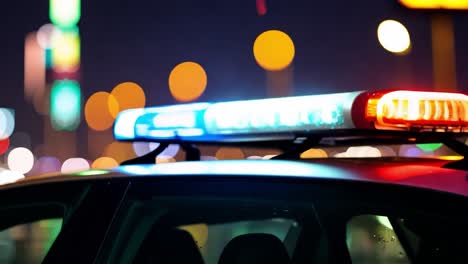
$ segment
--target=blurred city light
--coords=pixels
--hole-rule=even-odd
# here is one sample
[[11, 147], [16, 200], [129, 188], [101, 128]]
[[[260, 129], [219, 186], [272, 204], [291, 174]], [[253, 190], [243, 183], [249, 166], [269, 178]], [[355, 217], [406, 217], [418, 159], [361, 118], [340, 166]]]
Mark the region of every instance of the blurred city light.
[[89, 176], [102, 175], [107, 174], [110, 172], [106, 170], [101, 170], [91, 169], [93, 170], [88, 170], [76, 173], [75, 175], [82, 176]]
[[277, 71], [282, 70], [289, 66], [292, 62], [294, 58], [295, 54], [295, 47], [293, 42], [289, 35], [281, 31], [277, 30], [269, 30], [260, 34], [256, 39], [253, 46], [253, 53], [256, 61], [260, 66], [266, 70], [273, 71]]
[[161, 156], [158, 155], [156, 158], [155, 162], [158, 164], [165, 163], [167, 163], [176, 162], [176, 161], [173, 157]]
[[53, 24], [61, 28], [68, 28], [76, 26], [80, 19], [81, 15], [81, 0], [50, 0], [49, 5], [49, 17]]
[[54, 157], [48, 156], [43, 156], [45, 157], [41, 157], [37, 160], [32, 172], [32, 173], [37, 174], [42, 174], [55, 172], [59, 172], [61, 168], [61, 164], [60, 160]]
[[46, 24], [42, 26], [41, 26], [37, 32], [36, 36], [37, 42], [43, 50], [51, 49], [53, 46], [53, 39], [56, 35], [60, 33], [60, 30], [56, 28], [53, 24]]
[[369, 146], [360, 146], [358, 147], [349, 147], [346, 151], [346, 152], [339, 153], [334, 155], [334, 157], [343, 158], [368, 158], [373, 157], [371, 158], [378, 157], [382, 157], [382, 155], [378, 148], [373, 147]]
[[136, 155], [138, 156], [142, 156], [150, 152], [151, 151], [150, 149], [149, 142], [133, 142], [132, 145], [133, 145], [133, 149]]
[[459, 10], [468, 9], [468, 0], [399, 0], [399, 2], [405, 6], [405, 7], [413, 9], [457, 9]]
[[409, 33], [405, 26], [399, 22], [394, 20], [385, 20], [379, 24], [377, 31], [378, 40], [384, 49], [390, 52], [398, 54], [404, 54], [408, 52], [411, 46], [411, 42]]
[[55, 130], [75, 130], [78, 126], [80, 122], [81, 96], [80, 86], [77, 82], [69, 80], [62, 80], [58, 81], [55, 81], [51, 89], [50, 109], [51, 119], [52, 125]]
[[119, 163], [136, 157], [133, 150], [132, 144], [120, 142], [113, 142], [107, 146], [104, 151], [102, 156], [110, 157], [117, 161]]
[[95, 93], [89, 97], [85, 105], [85, 109], [84, 113], [86, 122], [90, 128], [97, 131], [101, 131], [109, 129], [113, 124], [115, 117], [119, 111], [119, 104], [116, 99], [113, 95], [103, 91]]
[[422, 150], [426, 152], [431, 152], [436, 150], [442, 147], [443, 145], [443, 143], [428, 143], [424, 144], [416, 144], [417, 147]]
[[[167, 157], [165, 158], [171, 157], [175, 157], [179, 151], [180, 150], [180, 146], [177, 144], [170, 144], [164, 151], [160, 153], [157, 157]], [[149, 145], [149, 150], [152, 151], [156, 149], [159, 145], [159, 143], [154, 142], [150, 142]]]
[[77, 172], [75, 171], [88, 170], [90, 167], [88, 161], [82, 158], [69, 158], [71, 159], [67, 159], [62, 165], [61, 170], [62, 173]]
[[257, 14], [261, 16], [265, 15], [267, 12], [266, 0], [256, 0], [256, 2]]
[[9, 138], [4, 138], [6, 139], [0, 139], [0, 155], [4, 154], [8, 149], [10, 145], [10, 141]]
[[115, 119], [119, 111], [121, 111], [133, 108], [141, 108], [145, 107], [146, 101], [146, 97], [144, 91], [138, 84], [131, 82], [124, 82], [119, 84], [112, 90], [111, 95], [116, 99], [117, 105], [117, 111], [113, 111], [116, 109], [112, 109], [110, 112]]
[[92, 163], [91, 168], [96, 169], [107, 169], [116, 167], [119, 165], [117, 161], [114, 159], [110, 157], [101, 157], [97, 159]]
[[3, 139], [10, 137], [14, 130], [15, 124], [14, 114], [14, 110], [9, 108], [0, 108], [0, 140]]
[[19, 148], [15, 148], [9, 152], [7, 159], [8, 168], [11, 170], [19, 173], [24, 174], [28, 173], [33, 167], [34, 163], [34, 156], [32, 152], [28, 149], [23, 147], [17, 147]]
[[261, 159], [267, 160], [271, 159], [276, 156], [278, 155], [270, 154], [268, 155], [263, 156], [263, 158]]
[[402, 157], [415, 157], [432, 156], [433, 154], [433, 152], [429, 151], [424, 151], [417, 147], [413, 145], [402, 145], [400, 147], [398, 155]]
[[245, 154], [243, 152], [240, 148], [230, 147], [222, 147], [220, 148], [219, 148], [215, 155], [218, 160], [230, 160], [243, 159], [245, 158]]
[[206, 88], [207, 84], [207, 75], [205, 71], [201, 65], [197, 63], [193, 62], [184, 62], [177, 65], [171, 72], [168, 80], [170, 91], [173, 97], [178, 101], [184, 102], [193, 101], [197, 99], [202, 95]]
[[386, 146], [377, 146], [377, 150], [378, 148], [380, 152], [382, 156], [383, 157], [393, 157], [397, 156], [397, 155], [395, 151], [392, 147]]
[[19, 172], [8, 170], [0, 168], [0, 185], [6, 184], [13, 183], [19, 180], [24, 178], [24, 175]]
[[327, 151], [326, 153], [323, 149], [310, 149], [306, 151], [302, 153], [301, 152], [300, 158], [304, 159], [311, 158], [324, 158], [328, 157]]
[[73, 28], [66, 30], [62, 30], [58, 33], [53, 35], [52, 44], [53, 47], [52, 52], [52, 66], [55, 72], [74, 72], [79, 68], [80, 64], [81, 48], [79, 32], [77, 28]]
[[201, 155], [200, 160], [205, 161], [212, 161], [217, 160], [216, 157], [212, 156], [202, 156]]
[[29, 33], [26, 37], [25, 41], [24, 56], [24, 94], [27, 99], [32, 99], [36, 97], [42, 98], [45, 91], [46, 79], [46, 70], [45, 51], [40, 45], [37, 40], [36, 33]]

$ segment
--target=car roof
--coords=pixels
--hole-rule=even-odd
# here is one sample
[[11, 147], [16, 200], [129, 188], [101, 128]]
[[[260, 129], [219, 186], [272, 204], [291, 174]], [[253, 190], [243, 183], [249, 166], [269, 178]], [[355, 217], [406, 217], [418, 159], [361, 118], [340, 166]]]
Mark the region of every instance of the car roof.
[[[0, 190], [16, 186], [53, 182], [58, 182], [85, 179], [104, 179], [147, 176], [148, 177], [196, 177], [200, 176], [218, 178], [226, 177], [257, 178], [305, 179], [318, 180], [334, 180], [368, 182], [403, 185], [446, 192], [464, 196], [468, 196], [468, 180], [466, 171], [446, 168], [441, 167], [449, 161], [425, 159], [383, 159], [364, 158], [352, 159], [316, 159], [301, 161], [269, 160], [235, 160], [213, 161], [194, 161], [144, 165], [127, 165], [104, 171], [99, 175], [95, 175], [92, 170], [78, 173], [62, 174], [52, 174], [40, 176], [28, 177], [15, 183], [2, 186]], [[81, 175], [91, 175], [85, 177]]]

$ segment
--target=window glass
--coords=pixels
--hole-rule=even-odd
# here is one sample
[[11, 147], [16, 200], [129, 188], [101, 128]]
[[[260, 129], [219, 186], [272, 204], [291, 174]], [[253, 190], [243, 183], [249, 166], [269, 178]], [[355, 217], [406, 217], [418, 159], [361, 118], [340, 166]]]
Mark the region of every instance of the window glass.
[[410, 261], [398, 238], [388, 217], [376, 215], [362, 215], [354, 217], [348, 222], [346, 231], [346, 240], [349, 252], [353, 263], [410, 263]]
[[14, 226], [0, 231], [0, 263], [12, 264], [31, 263], [41, 263], [50, 249], [53, 243], [57, 237], [62, 227], [62, 218], [54, 218], [52, 219], [46, 219], [24, 224]]
[[211, 199], [159, 198], [157, 199], [130, 201], [123, 206], [127, 210], [121, 210], [122, 216], [118, 217], [115, 224], [120, 226], [109, 234], [109, 242], [103, 251], [108, 251], [109, 257], [105, 257], [102, 261], [106, 263], [145, 263], [149, 261], [192, 262], [194, 258], [190, 260], [178, 258], [183, 255], [190, 256], [200, 259], [206, 264], [217, 263], [230, 242], [242, 235], [231, 249], [259, 241], [266, 247], [262, 250], [250, 252], [251, 246], [246, 246], [241, 249], [242, 256], [250, 258], [255, 253], [269, 252], [270, 247], [278, 248], [280, 242], [284, 247], [284, 251], [277, 251], [280, 256], [291, 258], [304, 222], [304, 212], [313, 217], [309, 212], [310, 206], [305, 212], [297, 208], [289, 208], [278, 202], [267, 202], [237, 199]]
[[182, 226], [178, 227], [189, 232], [195, 240], [206, 263], [217, 263], [218, 260], [225, 246], [234, 238], [241, 235], [253, 233], [265, 233], [274, 235], [282, 241], [284, 241], [289, 230], [298, 226], [296, 222], [290, 219], [274, 218], [275, 219], [270, 219], [254, 221], [245, 221], [225, 223], [212, 225], [200, 224], [195, 224]]

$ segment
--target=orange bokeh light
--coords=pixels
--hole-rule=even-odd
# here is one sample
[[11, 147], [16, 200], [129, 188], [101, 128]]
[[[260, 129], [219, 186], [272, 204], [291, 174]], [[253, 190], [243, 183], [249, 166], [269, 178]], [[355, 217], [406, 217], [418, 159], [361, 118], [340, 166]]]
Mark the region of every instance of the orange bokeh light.
[[461, 10], [468, 9], [468, 0], [400, 0], [400, 3], [404, 5], [405, 7], [415, 9], [452, 9]]
[[106, 92], [95, 92], [87, 101], [85, 107], [85, 118], [87, 123], [90, 128], [94, 130], [101, 131], [108, 129], [112, 126], [115, 117], [118, 113], [119, 109], [119, 105], [117, 101], [114, 96]]
[[316, 149], [312, 148], [314, 149], [310, 149], [302, 153], [301, 152], [300, 158], [306, 159], [309, 158], [324, 158], [328, 157], [327, 151], [326, 153], [323, 149]]
[[[145, 107], [146, 101], [146, 97], [144, 92], [142, 88], [137, 84], [133, 82], [124, 82], [119, 84], [112, 90], [111, 95], [118, 101], [119, 111], [121, 111], [133, 108], [141, 108]], [[118, 112], [111, 112], [114, 118], [117, 116]]]
[[133, 149], [132, 144], [119, 142], [113, 142], [107, 146], [104, 152], [104, 156], [113, 158], [116, 162], [120, 163], [126, 160], [131, 159], [136, 157]]
[[218, 160], [230, 160], [243, 159], [245, 158], [245, 154], [244, 153], [240, 148], [230, 147], [222, 147], [217, 151], [215, 155]]
[[292, 62], [294, 58], [295, 54], [295, 49], [294, 44], [291, 38], [285, 33], [281, 31], [277, 30], [269, 30], [260, 34], [255, 40], [253, 48], [253, 52], [255, 59], [260, 66], [266, 70], [273, 71], [277, 71], [282, 70], [289, 66]]
[[91, 168], [96, 169], [107, 169], [116, 167], [119, 165], [117, 161], [114, 159], [110, 157], [100, 157], [93, 162]]
[[169, 85], [170, 91], [173, 97], [177, 100], [183, 102], [193, 101], [197, 99], [202, 95], [206, 88], [207, 82], [207, 76], [205, 71], [202, 66], [194, 62], [184, 62], [177, 65], [171, 72], [169, 78]]
[[42, 97], [44, 95], [46, 82], [46, 66], [45, 51], [41, 47], [37, 41], [37, 33], [29, 33], [26, 37], [25, 41], [24, 60], [24, 92], [27, 99]]

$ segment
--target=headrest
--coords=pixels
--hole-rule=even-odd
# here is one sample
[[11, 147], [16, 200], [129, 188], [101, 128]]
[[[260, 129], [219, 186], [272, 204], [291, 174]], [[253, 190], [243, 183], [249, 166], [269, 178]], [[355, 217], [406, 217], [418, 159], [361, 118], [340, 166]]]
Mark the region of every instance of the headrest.
[[159, 229], [155, 228], [150, 232], [144, 241], [133, 263], [156, 263], [160, 264], [179, 263], [186, 263], [203, 264], [204, 262], [198, 247], [190, 234], [186, 231], [178, 229]]
[[273, 264], [278, 264], [291, 263], [286, 249], [282, 242], [275, 236], [270, 234], [265, 234], [257, 233], [255, 234], [247, 234], [236, 237], [229, 242], [224, 249], [221, 255], [218, 264], [239, 264], [241, 263], [246, 264], [255, 263], [260, 264], [264, 263]]

